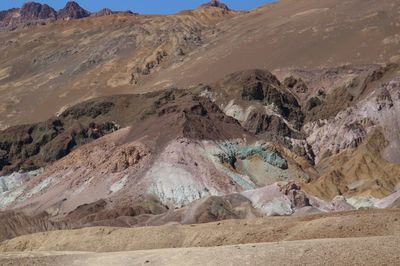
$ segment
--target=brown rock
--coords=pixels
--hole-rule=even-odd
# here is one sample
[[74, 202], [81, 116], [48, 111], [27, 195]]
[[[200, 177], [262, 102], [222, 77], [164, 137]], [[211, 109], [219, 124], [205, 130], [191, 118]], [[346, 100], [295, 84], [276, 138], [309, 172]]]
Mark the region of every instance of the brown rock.
[[68, 20], [71, 19], [79, 19], [83, 18], [88, 17], [90, 16], [90, 12], [86, 10], [79, 6], [79, 4], [73, 1], [69, 1], [71, 2], [67, 2], [66, 6], [63, 9], [59, 10], [57, 15], [58, 19]]

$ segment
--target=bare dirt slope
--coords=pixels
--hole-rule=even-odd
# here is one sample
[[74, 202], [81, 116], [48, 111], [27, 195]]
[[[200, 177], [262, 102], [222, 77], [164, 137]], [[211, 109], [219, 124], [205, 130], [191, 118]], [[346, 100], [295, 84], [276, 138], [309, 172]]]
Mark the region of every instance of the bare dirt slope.
[[10, 239], [22, 235], [30, 234], [44, 231], [65, 229], [69, 228], [67, 224], [63, 223], [51, 222], [46, 215], [38, 215], [34, 217], [25, 215], [21, 213], [11, 212], [2, 212], [0, 215], [0, 224], [1, 222], [0, 231], [0, 241], [5, 241], [3, 240]]
[[299, 0], [284, 0], [274, 4], [269, 4], [247, 13], [229, 11], [220, 8], [210, 7], [171, 16], [139, 16], [128, 14], [119, 14], [103, 17], [91, 17], [79, 20], [57, 22], [42, 26], [34, 26], [9, 32], [0, 32], [0, 127], [43, 120], [67, 105], [98, 96], [120, 93], [132, 93], [158, 89], [174, 85], [180, 86], [215, 81], [232, 72], [252, 68], [273, 69], [290, 67], [313, 68], [324, 66], [336, 66], [349, 63], [358, 64], [367, 64], [387, 62], [398, 59], [399, 29], [399, 0], [370, 0], [366, 2], [362, 0]]
[[[318, 73], [310, 79], [338, 85], [334, 92], [310, 93], [310, 100], [320, 101], [316, 107], [296, 98], [309, 88], [304, 84], [299, 87], [286, 85], [293, 83], [293, 77], [281, 82], [268, 71], [250, 70], [232, 73], [216, 84], [197, 86], [187, 90], [172, 89], [138, 95], [119, 95], [94, 99], [69, 108], [59, 116], [38, 124], [13, 127], [0, 133], [0, 169], [5, 175], [0, 177], [0, 207], [5, 210], [22, 208], [32, 216], [47, 212], [53, 220], [66, 219], [82, 226], [124, 226], [157, 225], [174, 222], [187, 224], [264, 216], [351, 210], [355, 208], [391, 208], [400, 196], [398, 189], [400, 169], [395, 160], [400, 142], [398, 138], [400, 99], [397, 92], [400, 87], [397, 77], [391, 80], [392, 71], [385, 72], [381, 67], [354, 69], [349, 66], [345, 68], [335, 68]], [[342, 101], [341, 94], [351, 100], [337, 110], [329, 111], [328, 107]], [[326, 120], [319, 120], [312, 115], [317, 108], [316, 114], [326, 110]], [[357, 90], [367, 92], [357, 97], [350, 94]]]
[[204, 47], [195, 51], [184, 65], [161, 72], [155, 76], [155, 84], [161, 81], [182, 84], [188, 84], [216, 80], [229, 73], [240, 70], [252, 68], [259, 68], [272, 70], [282, 68], [314, 68], [332, 66], [337, 66], [350, 63], [355, 64], [366, 64], [387, 62], [391, 59], [395, 60], [398, 54], [399, 33], [399, 10], [400, 2], [396, 0], [381, 1], [377, 0], [364, 1], [360, 0], [327, 0], [323, 1], [315, 0], [283, 0], [273, 4], [268, 4], [251, 12], [220, 23], [218, 27], [224, 33], [219, 35]]
[[205, 7], [192, 12], [168, 16], [141, 16], [124, 13], [101, 17], [92, 17], [78, 20], [58, 21], [42, 25], [35, 25], [10, 31], [4, 30], [0, 31], [0, 94], [0, 121], [1, 127], [41, 120], [59, 111], [63, 107], [97, 96], [135, 92], [148, 77], [166, 66], [180, 63], [187, 54], [204, 44], [206, 40], [218, 34], [215, 24], [219, 21], [233, 16], [237, 12], [211, 7]]

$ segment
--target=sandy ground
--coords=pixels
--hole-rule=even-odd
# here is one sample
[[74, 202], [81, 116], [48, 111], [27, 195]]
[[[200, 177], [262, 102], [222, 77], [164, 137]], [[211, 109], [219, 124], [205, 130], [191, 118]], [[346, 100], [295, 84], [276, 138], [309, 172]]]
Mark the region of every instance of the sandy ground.
[[400, 210], [368, 210], [299, 217], [272, 217], [263, 219], [243, 220], [231, 220], [205, 224], [183, 226], [175, 224], [155, 227], [123, 228], [100, 227], [48, 232], [22, 236], [0, 243], [0, 265], [220, 265], [224, 264], [229, 265], [396, 265], [400, 259]]
[[6, 253], [0, 255], [0, 265], [111, 265], [115, 266], [120, 265], [219, 265], [397, 265], [400, 260], [400, 236], [394, 237], [379, 237], [332, 239], [321, 239], [297, 241], [265, 243], [203, 248], [185, 248], [124, 252], [100, 253], [79, 253], [57, 252], [25, 253]]
[[161, 226], [132, 228], [96, 227], [74, 230], [54, 231], [22, 236], [0, 243], [0, 252], [39, 251], [77, 251], [100, 252], [112, 252], [170, 248], [207, 247], [253, 243], [330, 238], [368, 237], [379, 236], [400, 236], [400, 210], [371, 210], [369, 211], [358, 211], [299, 217], [272, 217], [263, 219], [241, 220], [230, 220], [205, 224], [189, 225], [183, 225], [173, 224]]

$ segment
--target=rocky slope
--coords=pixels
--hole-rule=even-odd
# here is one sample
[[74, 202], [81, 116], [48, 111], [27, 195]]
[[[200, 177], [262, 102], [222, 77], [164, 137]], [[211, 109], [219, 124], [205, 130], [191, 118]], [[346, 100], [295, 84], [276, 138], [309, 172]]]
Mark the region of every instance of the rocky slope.
[[[274, 4], [269, 4], [249, 12], [237, 12], [210, 6], [169, 16], [142, 16], [120, 13], [104, 17], [94, 17], [69, 21], [59, 21], [43, 26], [0, 33], [1, 52], [0, 65], [0, 77], [1, 99], [12, 99], [0, 103], [1, 128], [16, 124], [43, 121], [63, 108], [89, 98], [119, 93], [131, 93], [162, 89], [174, 85], [185, 87], [200, 83], [211, 83], [219, 80], [230, 73], [246, 69], [267, 69], [275, 73], [296, 68], [318, 71], [322, 67], [329, 68], [349, 64], [355, 65], [396, 62], [398, 58], [396, 35], [398, 31], [398, 0], [382, 1], [374, 0], [365, 5], [362, 0], [295, 1], [284, 0]], [[51, 104], [44, 109], [37, 99], [42, 99]]]
[[50, 221], [48, 215], [42, 214], [35, 216], [28, 216], [18, 212], [2, 212], [0, 215], [1, 226], [0, 229], [0, 241], [14, 238], [18, 236], [30, 234], [37, 232], [41, 232], [46, 231], [67, 229], [71, 227], [66, 223], [62, 223], [54, 222]]
[[296, 1], [292, 0], [282, 0], [275, 3], [262, 6], [250, 12], [222, 22], [217, 26], [224, 34], [220, 34], [205, 46], [198, 49], [192, 54], [185, 64], [170, 68], [149, 80], [146, 87], [154, 87], [171, 82], [182, 86], [203, 82], [207, 83], [218, 80], [230, 73], [240, 70], [254, 68], [267, 69], [273, 72], [277, 70], [299, 68], [303, 70], [308, 69], [335, 67], [348, 64], [362, 64], [385, 63], [398, 60], [397, 36], [399, 28], [399, 0], [381, 1], [369, 1], [367, 5], [363, 0], [329, 0], [325, 1], [307, 0]]
[[[297, 203], [292, 204], [289, 191], [283, 192], [286, 183], [276, 186], [274, 182], [292, 180], [310, 180], [316, 175], [310, 162], [276, 143], [269, 143], [247, 130], [235, 119], [227, 115], [207, 97], [201, 96], [211, 91], [194, 88], [190, 90], [173, 89], [163, 92], [102, 98], [83, 103], [68, 109], [57, 117], [36, 125], [11, 128], [2, 132], [3, 162], [2, 169], [5, 174], [17, 170], [32, 170], [45, 167], [44, 171], [21, 177], [15, 173], [3, 178], [16, 181], [6, 183], [1, 200], [3, 208], [23, 208], [36, 215], [44, 211], [61, 218], [71, 212], [70, 218], [77, 215], [84, 219], [80, 213], [84, 204], [105, 200], [100, 208], [86, 214], [93, 216], [89, 222], [124, 216], [127, 210], [135, 216], [145, 213], [152, 215], [167, 214], [155, 217], [154, 223], [166, 222], [171, 220], [196, 222], [237, 217], [258, 216], [276, 213], [293, 213]], [[266, 185], [272, 185], [270, 189], [285, 207], [283, 211], [273, 205], [266, 207], [250, 195], [232, 195], [225, 198], [212, 198], [208, 201], [195, 203], [178, 212], [167, 212], [168, 209], [180, 208], [207, 196], [219, 196], [258, 188]], [[280, 83], [269, 72], [247, 71], [241, 75], [258, 75], [270, 78], [262, 81], [266, 89], [273, 84], [272, 95], [282, 93]], [[209, 207], [216, 205], [209, 218], [204, 216]], [[280, 103], [280, 97], [269, 97], [267, 101]], [[291, 104], [298, 108], [298, 103], [285, 102], [285, 107], [291, 110]], [[238, 88], [244, 84], [234, 79], [229, 84], [237, 83]], [[143, 223], [143, 218], [128, 223]], [[254, 209], [251, 200], [260, 207]], [[239, 210], [241, 205], [246, 209], [245, 213]], [[265, 198], [266, 203], [276, 198]], [[293, 190], [301, 189], [294, 185]], [[287, 90], [282, 91], [291, 95]], [[303, 207], [299, 201], [299, 208]], [[23, 141], [20, 136], [25, 136]]]
[[[119, 13], [108, 16], [95, 16], [80, 20], [58, 21], [44, 25], [10, 31], [5, 31], [0, 34], [1, 52], [0, 65], [0, 87], [1, 92], [0, 109], [0, 128], [16, 124], [38, 122], [49, 118], [49, 110], [53, 115], [78, 102], [98, 96], [120, 93], [130, 93], [143, 80], [167, 66], [180, 63], [192, 51], [205, 43], [207, 39], [217, 35], [219, 31], [215, 25], [218, 21], [234, 16], [237, 12], [211, 7], [197, 10], [192, 12], [169, 16], [139, 16], [127, 13]], [[46, 102], [46, 108], [39, 104], [40, 100]], [[34, 94], [27, 93], [27, 88]], [[26, 37], [21, 37], [21, 33]]]
[[[104, 225], [134, 226], [164, 224], [172, 221], [182, 223], [202, 223], [216, 220], [354, 210], [358, 208], [391, 208], [400, 197], [398, 190], [400, 167], [385, 156], [384, 151], [396, 146], [398, 140], [390, 131], [394, 126], [385, 122], [397, 123], [397, 112], [391, 113], [398, 100], [390, 96], [386, 87], [396, 89], [394, 81], [386, 82], [398, 73], [392, 69], [371, 81], [363, 68], [352, 78], [364, 80], [362, 90], [355, 85], [347, 89], [355, 95], [347, 108], [361, 111], [360, 106], [368, 104], [368, 111], [374, 106], [378, 111], [365, 113], [366, 117], [357, 117], [353, 111], [328, 112], [325, 120], [316, 120], [314, 112], [306, 105], [317, 91], [309, 79], [292, 76], [281, 82], [270, 72], [259, 70], [236, 72], [213, 84], [194, 86], [186, 90], [175, 89], [138, 95], [124, 95], [99, 98], [73, 106], [46, 122], [33, 125], [12, 127], [0, 133], [2, 152], [3, 191], [0, 200], [2, 209], [22, 209], [31, 215], [50, 214], [53, 220], [61, 220], [77, 226]], [[312, 78], [320, 84], [328, 79], [340, 88], [349, 83], [342, 75], [317, 78], [318, 73]], [[302, 86], [309, 94], [308, 98], [300, 96], [304, 90], [297, 91], [289, 79], [305, 82]], [[327, 154], [319, 148], [332, 147], [325, 142], [341, 140], [341, 146]], [[379, 110], [394, 115], [390, 120], [374, 119]], [[322, 106], [329, 103], [329, 98], [335, 91], [324, 90], [325, 96], [320, 96]], [[379, 89], [368, 89], [383, 82], [384, 97], [375, 94]], [[335, 121], [343, 125], [324, 130], [324, 126], [334, 125]], [[378, 66], [369, 66], [369, 71], [375, 72]], [[33, 171], [26, 174], [12, 173], [22, 171]], [[348, 125], [358, 120], [358, 127]]]

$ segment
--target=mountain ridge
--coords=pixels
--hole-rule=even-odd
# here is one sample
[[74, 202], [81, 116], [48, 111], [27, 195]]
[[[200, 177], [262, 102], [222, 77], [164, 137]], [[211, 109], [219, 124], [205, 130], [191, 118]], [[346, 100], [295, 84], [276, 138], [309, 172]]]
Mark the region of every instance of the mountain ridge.
[[[14, 30], [18, 27], [34, 24], [43, 24], [54, 21], [63, 20], [80, 19], [90, 17], [97, 17], [108, 16], [119, 13], [136, 14], [131, 11], [114, 11], [106, 7], [96, 12], [91, 12], [84, 9], [76, 1], [68, 1], [63, 8], [57, 11], [53, 8], [46, 4], [42, 4], [32, 1], [25, 2], [21, 8], [13, 8], [6, 10], [0, 10], [0, 29], [2, 28]], [[203, 4], [198, 8], [204, 8], [209, 7], [221, 9], [227, 11], [231, 11], [227, 5], [217, 0], [213, 0], [207, 3]]]

